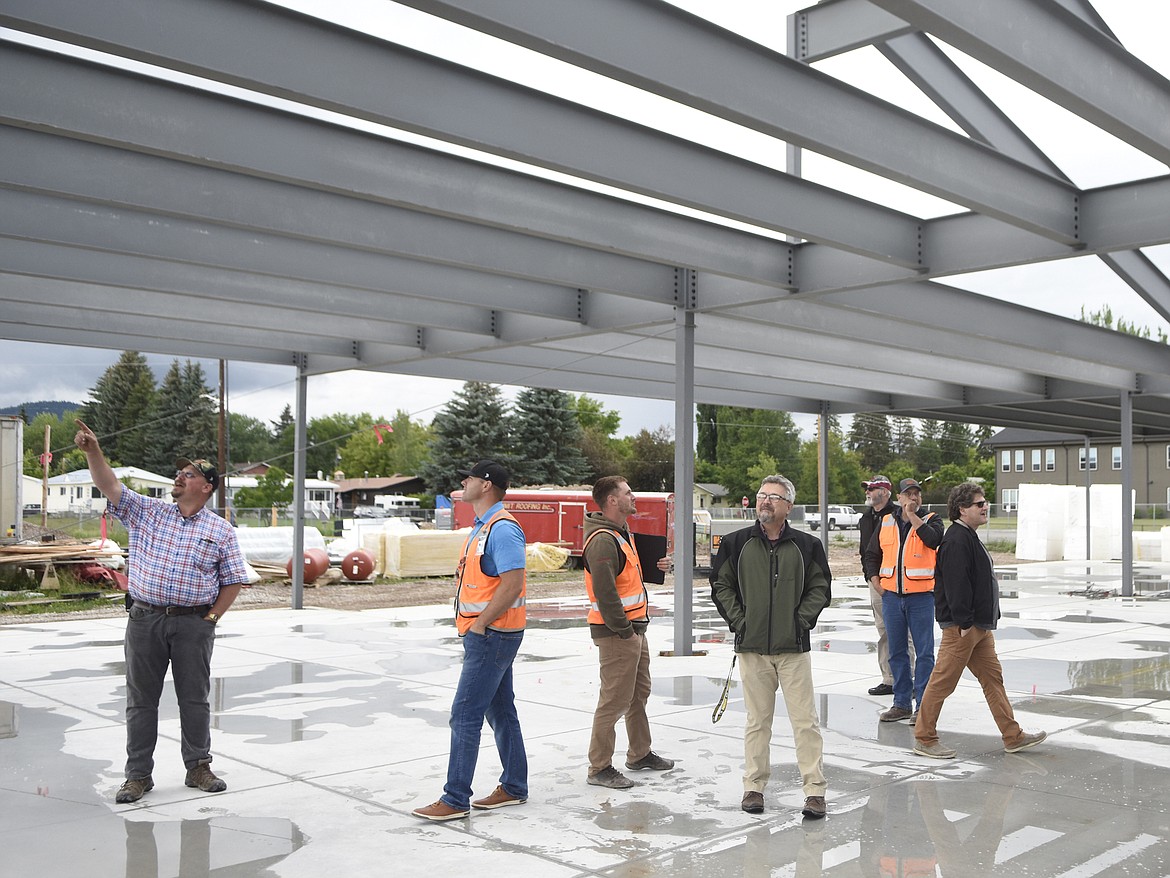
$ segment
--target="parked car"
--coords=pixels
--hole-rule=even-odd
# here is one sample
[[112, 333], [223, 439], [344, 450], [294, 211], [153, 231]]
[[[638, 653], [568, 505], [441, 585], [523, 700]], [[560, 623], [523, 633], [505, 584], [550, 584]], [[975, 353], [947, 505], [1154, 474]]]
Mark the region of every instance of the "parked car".
[[[858, 528], [862, 514], [847, 506], [839, 505], [830, 505], [828, 509], [827, 526], [830, 531], [836, 528], [844, 529]], [[806, 507], [805, 514], [805, 522], [811, 530], [821, 529], [821, 513], [819, 509], [814, 507]]]
[[353, 514], [355, 518], [386, 518], [389, 514], [386, 510], [378, 506], [366, 505], [361, 505], [354, 508]]

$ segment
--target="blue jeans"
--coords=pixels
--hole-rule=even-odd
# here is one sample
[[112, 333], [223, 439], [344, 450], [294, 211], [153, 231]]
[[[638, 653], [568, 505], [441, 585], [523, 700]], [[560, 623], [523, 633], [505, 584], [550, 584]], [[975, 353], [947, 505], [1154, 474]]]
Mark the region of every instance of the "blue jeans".
[[508, 793], [518, 798], [528, 798], [528, 770], [526, 753], [514, 701], [512, 665], [523, 638], [523, 632], [500, 632], [489, 629], [485, 636], [469, 632], [463, 637], [464, 655], [462, 670], [452, 707], [450, 723], [451, 739], [447, 780], [441, 800], [450, 807], [468, 811], [484, 719], [492, 729], [503, 768], [499, 781]]
[[[898, 595], [888, 590], [883, 592], [883, 616], [889, 643], [889, 663], [894, 682], [893, 706], [909, 710], [915, 703], [920, 704], [934, 665], [935, 602], [933, 592]], [[916, 654], [916, 661], [912, 678], [907, 641], [908, 636], [912, 638]]]

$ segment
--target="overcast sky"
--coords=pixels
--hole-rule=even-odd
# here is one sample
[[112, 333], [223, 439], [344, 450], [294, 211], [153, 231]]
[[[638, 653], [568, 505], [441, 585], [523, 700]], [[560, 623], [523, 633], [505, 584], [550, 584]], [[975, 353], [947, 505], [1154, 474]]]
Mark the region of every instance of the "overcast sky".
[[[288, 0], [284, 5], [314, 12], [352, 26], [503, 75], [694, 138], [697, 129], [705, 141], [765, 165], [783, 168], [784, 151], [775, 140], [705, 116], [697, 127], [695, 113], [628, 88], [382, 0]], [[946, 48], [954, 59], [1060, 167], [1078, 187], [1087, 188], [1166, 174], [1167, 168], [967, 57]], [[1170, 325], [1094, 256], [943, 279], [949, 284], [1070, 318], [1108, 306], [1119, 316], [1143, 326], [1170, 330]], [[102, 372], [117, 359], [120, 352], [0, 341], [0, 408], [41, 399], [83, 400]], [[400, 409], [427, 423], [462, 382], [348, 372], [309, 378], [309, 418], [345, 411], [390, 416]], [[1164, 75], [1170, 76], [1170, 4], [1164, 0], [1099, 0], [1097, 9], [1127, 48]], [[958, 207], [806, 151], [802, 171], [809, 179], [881, 202], [924, 218], [958, 211]], [[817, 64], [820, 69], [950, 128], [956, 127], [872, 48]], [[783, 52], [787, 14], [810, 4], [779, 0], [678, 0], [677, 4]], [[293, 368], [232, 363], [228, 383], [231, 410], [271, 421], [294, 399]], [[674, 424], [673, 402], [599, 396], [622, 415], [622, 434]], [[1169, 245], [1142, 250], [1165, 272], [1170, 273]], [[172, 358], [152, 354], [148, 358], [160, 377]], [[209, 384], [217, 383], [218, 363], [203, 361]], [[799, 426], [808, 431], [813, 416], [797, 416]], [[359, 126], [385, 132], [381, 126]], [[509, 397], [518, 389], [504, 388]]]

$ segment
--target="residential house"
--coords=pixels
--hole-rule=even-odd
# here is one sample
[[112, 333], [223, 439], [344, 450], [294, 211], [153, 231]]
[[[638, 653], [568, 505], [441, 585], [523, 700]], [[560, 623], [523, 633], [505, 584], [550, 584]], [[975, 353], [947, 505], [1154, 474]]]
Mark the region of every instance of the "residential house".
[[[50, 514], [99, 514], [106, 509], [106, 499], [97, 488], [88, 469], [81, 469], [50, 478], [48, 482], [48, 503], [46, 511]], [[137, 492], [149, 497], [169, 497], [174, 483], [174, 476], [164, 476], [131, 466], [112, 468], [116, 477]], [[37, 493], [38, 503], [40, 494], [39, 489]]]

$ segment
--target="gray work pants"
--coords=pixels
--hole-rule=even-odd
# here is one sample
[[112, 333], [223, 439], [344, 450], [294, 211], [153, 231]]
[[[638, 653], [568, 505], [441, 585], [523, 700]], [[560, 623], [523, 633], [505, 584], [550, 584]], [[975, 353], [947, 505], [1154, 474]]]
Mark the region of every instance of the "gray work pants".
[[125, 773], [127, 780], [152, 775], [158, 732], [159, 703], [168, 666], [171, 667], [181, 726], [181, 754], [187, 770], [210, 760], [210, 666], [216, 627], [196, 613], [173, 616], [132, 606], [125, 634], [127, 758]]

